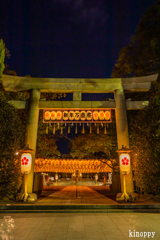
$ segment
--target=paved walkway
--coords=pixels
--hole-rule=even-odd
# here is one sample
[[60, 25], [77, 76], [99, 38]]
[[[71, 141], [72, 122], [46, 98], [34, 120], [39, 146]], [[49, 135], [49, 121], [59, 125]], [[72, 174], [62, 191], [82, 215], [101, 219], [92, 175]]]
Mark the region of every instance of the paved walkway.
[[[0, 240], [12, 240], [10, 239], [18, 240], [75, 240], [120, 240], [133, 239], [129, 237], [129, 230], [134, 233], [134, 231], [141, 233], [156, 232], [152, 239], [156, 240], [160, 240], [160, 214], [146, 213], [102, 213], [34, 213], [12, 214], [0, 214]], [[143, 239], [143, 237], [139, 237], [138, 239]]]
[[[68, 186], [64, 187], [57, 187], [57, 190], [55, 186], [55, 191], [49, 195], [45, 197], [38, 199], [38, 201], [34, 204], [50, 205], [57, 205], [84, 204], [106, 204], [117, 205], [119, 204], [115, 201], [101, 194], [89, 187], [85, 186], [77, 186], [77, 198], [76, 195], [76, 186]], [[43, 192], [46, 194], [47, 194], [47, 192]]]

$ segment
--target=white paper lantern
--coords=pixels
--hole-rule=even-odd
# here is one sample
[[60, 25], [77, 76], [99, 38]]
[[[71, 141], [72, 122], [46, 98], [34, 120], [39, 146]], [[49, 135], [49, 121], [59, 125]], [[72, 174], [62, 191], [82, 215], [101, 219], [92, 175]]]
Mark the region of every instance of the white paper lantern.
[[96, 180], [98, 180], [98, 174], [96, 174], [95, 177]]
[[24, 174], [29, 174], [31, 171], [32, 159], [32, 155], [29, 153], [23, 153], [21, 157], [21, 172]]
[[96, 122], [98, 119], [98, 111], [93, 111], [93, 118]]
[[81, 111], [80, 115], [81, 121], [85, 121], [86, 119], [86, 112], [85, 111]]
[[51, 120], [56, 120], [57, 116], [57, 115], [56, 111], [51, 111]]
[[109, 111], [105, 111], [104, 114], [105, 120], [110, 120], [111, 116], [111, 112]]
[[69, 111], [69, 119], [70, 121], [74, 120], [75, 116], [75, 112], [73, 111]]
[[87, 120], [90, 121], [92, 120], [92, 111], [87, 111]]
[[103, 121], [105, 116], [104, 113], [104, 111], [99, 111], [99, 120]]
[[76, 121], [80, 120], [80, 111], [75, 111], [75, 119]]
[[62, 112], [61, 111], [57, 111], [57, 119], [59, 122], [62, 118]]
[[55, 179], [58, 180], [58, 174], [55, 174]]
[[128, 174], [130, 171], [130, 155], [127, 153], [124, 153], [120, 154], [120, 171], [124, 174]]
[[69, 115], [68, 111], [63, 111], [63, 120], [66, 121], [68, 120], [68, 113]]
[[49, 111], [45, 111], [44, 116], [45, 121], [46, 120], [50, 120], [51, 114], [51, 112]]

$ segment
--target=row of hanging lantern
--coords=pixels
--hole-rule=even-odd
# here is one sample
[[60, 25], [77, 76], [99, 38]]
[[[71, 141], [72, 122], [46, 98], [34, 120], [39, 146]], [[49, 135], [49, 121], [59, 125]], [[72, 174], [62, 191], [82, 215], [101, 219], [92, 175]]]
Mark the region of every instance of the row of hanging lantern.
[[[49, 128], [51, 125], [53, 132], [54, 135], [56, 131], [56, 128], [60, 129], [61, 134], [63, 134], [63, 128], [65, 128], [67, 126], [68, 128], [68, 133], [70, 133], [71, 126], [72, 128], [74, 125], [75, 124], [75, 134], [79, 133], [78, 132], [78, 123], [66, 123], [65, 124], [65, 127], [63, 126], [64, 124], [64, 123], [52, 123], [54, 124], [49, 123], [49, 125], [47, 122], [46, 127], [46, 134], [50, 133], [49, 132]], [[90, 127], [90, 133], [92, 133], [92, 125], [95, 125], [97, 128], [97, 134], [101, 133], [100, 132], [100, 125], [103, 129], [104, 127], [104, 134], [107, 134], [107, 129], [109, 126], [109, 124], [107, 123], [86, 123], [86, 125]], [[79, 126], [82, 126], [82, 134], [85, 134], [85, 123], [79, 123]]]

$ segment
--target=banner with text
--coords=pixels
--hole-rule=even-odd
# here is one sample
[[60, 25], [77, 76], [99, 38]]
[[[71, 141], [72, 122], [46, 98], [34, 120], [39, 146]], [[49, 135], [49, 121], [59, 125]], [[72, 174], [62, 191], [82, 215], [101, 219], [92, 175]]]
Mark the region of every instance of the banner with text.
[[46, 123], [53, 123], [62, 122], [66, 123], [73, 122], [77, 123], [84, 122], [92, 122], [99, 123], [97, 122], [107, 123], [111, 122], [111, 110], [107, 109], [82, 109], [55, 109], [49, 110], [51, 109], [46, 109], [44, 110], [43, 111], [43, 122]]

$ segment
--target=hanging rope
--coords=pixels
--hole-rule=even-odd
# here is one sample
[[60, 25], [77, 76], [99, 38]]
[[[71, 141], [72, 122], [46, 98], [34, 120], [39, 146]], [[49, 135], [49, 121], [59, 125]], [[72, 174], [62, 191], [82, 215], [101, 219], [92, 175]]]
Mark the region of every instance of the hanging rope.
[[92, 132], [92, 124], [90, 122], [90, 135]]
[[68, 133], [70, 133], [70, 123], [68, 123]]
[[97, 134], [99, 134], [99, 123], [97, 123]]
[[76, 135], [78, 131], [77, 130], [77, 124], [76, 122], [75, 129], [75, 133]]
[[83, 135], [85, 133], [84, 124], [83, 122], [82, 133]]
[[55, 134], [55, 122], [53, 125], [53, 134]]
[[49, 129], [48, 124], [46, 124], [46, 134], [48, 134], [48, 129], [49, 131], [48, 127]]

